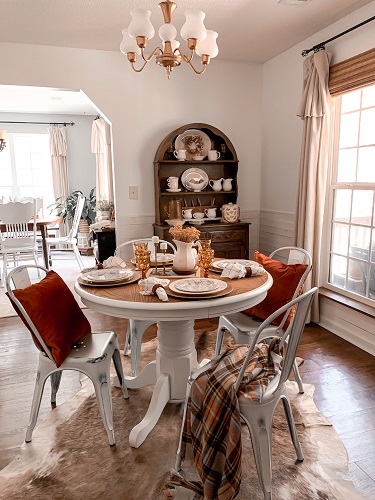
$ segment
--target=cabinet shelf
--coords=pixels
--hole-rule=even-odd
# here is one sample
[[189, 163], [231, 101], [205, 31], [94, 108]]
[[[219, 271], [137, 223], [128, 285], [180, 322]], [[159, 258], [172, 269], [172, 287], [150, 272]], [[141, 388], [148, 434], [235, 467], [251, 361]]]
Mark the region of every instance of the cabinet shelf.
[[213, 196], [223, 194], [227, 195], [228, 194], [236, 194], [236, 190], [226, 191], [215, 191], [211, 190], [213, 191], [204, 191], [194, 192], [190, 191], [170, 192], [166, 192], [164, 191], [160, 192], [160, 195], [165, 196], [189, 196], [189, 197], [193, 196], [208, 195]]

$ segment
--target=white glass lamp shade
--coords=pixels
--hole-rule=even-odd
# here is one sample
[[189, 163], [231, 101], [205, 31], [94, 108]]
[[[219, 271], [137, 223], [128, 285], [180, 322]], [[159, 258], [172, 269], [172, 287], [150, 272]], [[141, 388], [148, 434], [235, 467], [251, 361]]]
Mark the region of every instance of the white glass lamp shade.
[[154, 28], [150, 20], [151, 13], [148, 9], [135, 9], [130, 12], [132, 19], [129, 26], [128, 31], [130, 36], [134, 38], [139, 37], [145, 37], [150, 40], [155, 34]]
[[7, 141], [8, 139], [8, 132], [5, 130], [0, 130], [0, 140], [3, 139], [1, 140]]
[[[176, 40], [172, 40], [171, 43], [171, 47], [173, 54], [174, 52], [174, 51], [180, 47], [180, 42]], [[162, 44], [163, 52], [165, 51], [165, 43], [163, 40]]]
[[163, 42], [168, 41], [172, 42], [176, 38], [177, 34], [177, 30], [176, 29], [172, 24], [167, 23], [162, 25], [159, 29], [159, 36]]
[[197, 45], [196, 52], [198, 56], [207, 55], [211, 58], [217, 57], [219, 50], [216, 41], [218, 34], [217, 32], [211, 30], [207, 30], [207, 36], [204, 41], [199, 41]]
[[186, 20], [184, 24], [181, 29], [181, 36], [184, 40], [188, 40], [189, 38], [198, 39], [196, 40], [201, 41], [206, 38], [207, 32], [203, 22], [205, 17], [205, 13], [201, 11], [197, 10], [187, 10], [185, 13]]
[[128, 28], [124, 28], [122, 31], [123, 37], [123, 39], [120, 45], [120, 51], [125, 55], [129, 52], [133, 52], [137, 54], [141, 54], [141, 51], [136, 42], [134, 38], [130, 37], [128, 32]]

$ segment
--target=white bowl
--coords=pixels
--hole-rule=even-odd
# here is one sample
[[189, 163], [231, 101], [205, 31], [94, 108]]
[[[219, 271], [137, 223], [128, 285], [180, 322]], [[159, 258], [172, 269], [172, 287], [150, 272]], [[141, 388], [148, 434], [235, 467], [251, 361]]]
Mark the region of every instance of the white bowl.
[[193, 182], [189, 181], [187, 183], [189, 187], [195, 191], [199, 191], [203, 189], [206, 183], [204, 180], [198, 183]]
[[202, 161], [205, 157], [205, 155], [195, 155], [197, 156], [192, 156], [192, 159], [196, 161]]
[[176, 224], [180, 224], [183, 225], [186, 221], [187, 220], [183, 220], [171, 219], [173, 220], [166, 219], [168, 220], [164, 220], [166, 221], [168, 225], [173, 226], [178, 225]]

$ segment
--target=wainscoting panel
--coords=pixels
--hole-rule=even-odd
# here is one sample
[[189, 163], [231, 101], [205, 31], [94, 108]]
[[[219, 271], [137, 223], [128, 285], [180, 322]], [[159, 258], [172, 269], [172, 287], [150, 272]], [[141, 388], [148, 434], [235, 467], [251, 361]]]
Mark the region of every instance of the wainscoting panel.
[[321, 296], [320, 299], [320, 320], [319, 325], [323, 327], [367, 352], [375, 356], [375, 319], [331, 300]]
[[247, 222], [251, 224], [250, 226], [249, 237], [250, 241], [249, 242], [249, 258], [251, 259], [253, 255], [255, 250], [259, 250], [259, 224], [260, 214], [259, 210], [246, 210], [248, 211], [241, 210], [240, 217], [241, 222]]
[[295, 213], [281, 212], [269, 210], [261, 210], [260, 215], [259, 246], [261, 252], [267, 255], [276, 249], [285, 246], [290, 246], [294, 244], [294, 223]]

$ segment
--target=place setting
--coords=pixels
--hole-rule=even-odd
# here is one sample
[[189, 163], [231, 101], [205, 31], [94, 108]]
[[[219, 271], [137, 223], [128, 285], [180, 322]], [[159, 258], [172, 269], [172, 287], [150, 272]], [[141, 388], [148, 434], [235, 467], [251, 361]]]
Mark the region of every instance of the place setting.
[[141, 275], [140, 273], [127, 267], [125, 262], [120, 257], [114, 256], [107, 259], [100, 264], [92, 268], [83, 269], [82, 274], [76, 279], [82, 285], [93, 287], [108, 287], [119, 286], [135, 282], [140, 279]]

